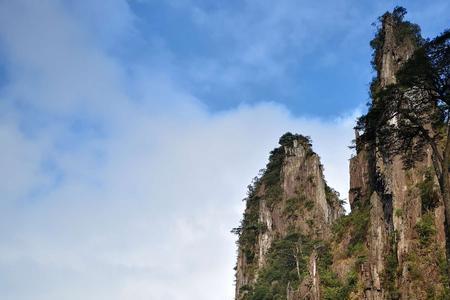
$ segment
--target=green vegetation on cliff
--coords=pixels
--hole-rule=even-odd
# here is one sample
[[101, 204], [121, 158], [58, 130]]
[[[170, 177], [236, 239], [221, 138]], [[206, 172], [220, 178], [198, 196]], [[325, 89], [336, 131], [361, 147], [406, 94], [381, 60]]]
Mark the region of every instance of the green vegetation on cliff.
[[[319, 222], [323, 222], [322, 226], [328, 226], [325, 216], [319, 215], [323, 220], [314, 220], [318, 207], [315, 202], [318, 195], [325, 195], [325, 202], [336, 210], [342, 205], [335, 190], [326, 185], [318, 185], [316, 171], [318, 167], [321, 172], [321, 166], [317, 159], [310, 157], [314, 154], [309, 137], [296, 134], [286, 133], [279, 140], [280, 146], [271, 151], [266, 169], [262, 170], [259, 178], [255, 178], [248, 188], [248, 195], [246, 199], [246, 209], [240, 226], [231, 230], [239, 236], [237, 243], [248, 276], [246, 280], [247, 284], [240, 284], [238, 292], [241, 300], [286, 299], [288, 293], [295, 294], [301, 289], [311, 289], [311, 256], [313, 252], [316, 257], [317, 267], [320, 279], [320, 291], [325, 299], [339, 299], [347, 295], [354, 283], [353, 279], [342, 282], [331, 269], [332, 259], [330, 248], [326, 241], [317, 239], [317, 233], [306, 233], [304, 226], [312, 228]], [[291, 156], [300, 155], [298, 159], [310, 173], [293, 175], [295, 195], [286, 199], [282, 186], [282, 168], [287, 163], [286, 158]], [[261, 263], [260, 253], [261, 239], [267, 230], [271, 231], [275, 228], [267, 228], [265, 224], [261, 224], [261, 214], [274, 214], [277, 218], [286, 220], [286, 227], [276, 232], [270, 232], [270, 246]], [[316, 195], [316, 189], [323, 186], [324, 190]], [[292, 151], [297, 147], [302, 147], [305, 151]]]
[[232, 233], [238, 234], [238, 239], [237, 244], [245, 256], [247, 264], [251, 265], [255, 263], [254, 259], [256, 255], [256, 251], [255, 246], [257, 242], [258, 235], [266, 230], [266, 225], [259, 222], [259, 211], [261, 196], [256, 194], [259, 188], [264, 185], [264, 196], [267, 206], [272, 207], [276, 202], [280, 201], [282, 194], [280, 179], [280, 175], [285, 155], [285, 151], [284, 147], [291, 147], [295, 139], [304, 144], [309, 150], [311, 146], [311, 142], [309, 138], [301, 135], [288, 132], [281, 136], [279, 140], [280, 147], [275, 148], [271, 151], [266, 169], [260, 171], [260, 177], [255, 177], [252, 182], [248, 187], [247, 197], [243, 200], [246, 201], [246, 209], [242, 220], [240, 226], [232, 229]]
[[[321, 299], [342, 299], [366, 297], [386, 297], [390, 299], [400, 299], [416, 293], [418, 298], [447, 299], [449, 294], [448, 265], [442, 239], [449, 237], [450, 203], [450, 181], [449, 176], [450, 152], [450, 32], [446, 31], [433, 40], [422, 40], [419, 26], [404, 20], [406, 9], [397, 6], [394, 11], [383, 15], [371, 45], [374, 50], [372, 64], [378, 76], [371, 82], [370, 95], [372, 99], [367, 114], [358, 119], [356, 128], [358, 132], [356, 143], [357, 153], [363, 155], [355, 157], [355, 176], [359, 176], [352, 187], [357, 197], [352, 198], [352, 212], [329, 223], [330, 214], [326, 211], [323, 221], [318, 213], [319, 204], [334, 208], [339, 201], [338, 194], [325, 184], [324, 192], [311, 192], [319, 186], [316, 173], [307, 173], [312, 169], [317, 170], [318, 164], [289, 168], [288, 164], [302, 151], [291, 149], [297, 143], [303, 144], [308, 159], [313, 153], [309, 137], [287, 133], [279, 139], [280, 146], [272, 151], [267, 166], [249, 187], [245, 214], [240, 226], [232, 231], [239, 235], [238, 244], [247, 277], [241, 280], [239, 300], [296, 299], [317, 291], [319, 285]], [[442, 204], [445, 208], [446, 224], [443, 228]], [[269, 228], [259, 220], [268, 220]], [[306, 174], [302, 177], [295, 169]]]
[[374, 37], [370, 42], [370, 45], [373, 50], [372, 55], [372, 60], [371, 62], [373, 67], [376, 71], [380, 71], [380, 62], [382, 58], [382, 48], [386, 41], [384, 32], [382, 26], [385, 22], [387, 18], [390, 18], [389, 22], [393, 22], [395, 23], [393, 27], [394, 31], [395, 44], [413, 43], [414, 47], [420, 46], [423, 42], [421, 35], [421, 30], [418, 25], [404, 20], [404, 17], [407, 12], [405, 8], [398, 6], [391, 12], [387, 12], [378, 18], [378, 23], [374, 23], [373, 25], [378, 27]]
[[247, 292], [242, 299], [247, 300], [259, 300], [286, 299], [288, 291], [294, 293], [303, 286], [307, 287], [311, 284], [309, 274], [310, 270], [309, 261], [314, 250], [317, 254], [317, 267], [320, 278], [320, 287], [322, 298], [326, 300], [346, 299], [355, 286], [357, 281], [356, 273], [352, 272], [343, 283], [331, 269], [332, 261], [331, 248], [322, 241], [314, 241], [305, 236], [295, 232], [291, 232], [282, 238], [274, 241], [267, 256], [267, 260], [265, 265], [258, 275], [258, 278], [254, 287], [247, 286], [242, 288]]

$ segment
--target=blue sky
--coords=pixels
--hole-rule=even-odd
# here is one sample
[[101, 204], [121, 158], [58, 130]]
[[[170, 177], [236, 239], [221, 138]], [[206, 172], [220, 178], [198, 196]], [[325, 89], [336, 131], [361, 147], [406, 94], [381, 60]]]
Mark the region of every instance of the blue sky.
[[282, 133], [289, 131], [310, 135], [325, 167], [326, 178], [345, 198], [348, 190], [348, 159], [352, 153], [347, 147], [353, 137], [354, 119], [366, 108], [368, 83], [372, 77], [369, 42], [375, 29], [370, 25], [379, 15], [400, 3], [409, 10], [408, 19], [420, 24], [426, 37], [435, 35], [450, 24], [448, 1], [350, 1], [255, 1], [121, 0], [101, 1], [18, 0], [0, 2], [0, 139], [2, 147], [0, 163], [0, 295], [6, 300], [37, 299], [109, 299], [175, 299], [233, 299], [234, 236], [229, 233], [241, 217], [246, 186], [265, 164], [269, 153]]
[[[176, 69], [177, 80], [194, 95], [203, 100], [210, 110], [215, 111], [231, 108], [242, 103], [255, 103], [263, 101], [274, 101], [286, 105], [295, 114], [321, 116], [328, 117], [345, 113], [367, 101], [367, 85], [373, 75], [369, 64], [371, 51], [368, 43], [376, 27], [370, 26], [386, 9], [391, 9], [396, 5], [388, 1], [320, 1], [316, 3], [305, 1], [280, 1], [276, 6], [266, 1], [228, 1], [215, 5], [208, 1], [200, 1], [193, 3], [189, 1], [131, 2], [131, 9], [137, 19], [138, 35], [147, 43], [170, 55], [152, 64], [169, 63]], [[446, 15], [446, 4], [437, 2], [425, 9], [419, 2], [399, 3], [408, 6], [410, 20], [423, 24], [424, 36], [433, 36], [441, 31], [448, 23]], [[131, 54], [121, 53], [128, 59], [136, 56], [136, 51]], [[147, 54], [138, 53], [139, 61]]]

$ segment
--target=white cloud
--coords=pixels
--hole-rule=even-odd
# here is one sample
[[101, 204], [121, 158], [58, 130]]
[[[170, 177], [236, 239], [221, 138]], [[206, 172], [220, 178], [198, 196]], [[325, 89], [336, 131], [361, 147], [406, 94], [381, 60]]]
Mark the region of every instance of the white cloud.
[[[312, 136], [315, 150], [321, 155], [329, 183], [345, 194], [348, 188], [348, 144], [352, 138], [353, 115], [329, 121], [291, 116], [286, 108], [273, 103], [244, 106], [220, 113], [210, 113], [196, 99], [181, 88], [166, 75], [144, 70], [138, 71], [132, 81], [123, 85], [124, 68], [106, 54], [56, 1], [44, 1], [38, 5], [31, 0], [1, 3], [0, 39], [6, 48], [13, 76], [1, 95], [7, 114], [1, 115], [0, 132], [2, 151], [0, 174], [0, 188], [2, 192], [0, 220], [0, 293], [7, 300], [39, 299], [121, 299], [231, 299], [233, 295], [234, 238], [228, 231], [238, 223], [241, 216], [245, 187], [264, 165], [279, 136], [287, 130]], [[87, 129], [72, 125], [79, 119], [88, 124]]]

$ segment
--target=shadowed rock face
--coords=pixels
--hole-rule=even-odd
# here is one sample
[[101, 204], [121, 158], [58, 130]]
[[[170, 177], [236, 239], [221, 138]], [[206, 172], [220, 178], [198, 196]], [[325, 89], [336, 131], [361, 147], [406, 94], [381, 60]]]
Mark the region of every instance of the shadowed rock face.
[[[257, 222], [265, 229], [254, 231], [255, 237], [251, 245], [244, 244], [242, 236], [252, 228], [243, 226], [240, 237], [236, 275], [236, 300], [264, 299], [259, 295], [272, 295], [276, 291], [287, 300], [306, 299], [450, 299], [448, 292], [448, 278], [446, 271], [444, 209], [436, 176], [432, 168], [431, 151], [427, 149], [427, 155], [412, 168], [405, 169], [400, 156], [390, 156], [377, 146], [377, 136], [371, 141], [358, 142], [360, 137], [357, 132], [357, 151], [349, 163], [350, 179], [349, 202], [353, 211], [345, 217], [337, 195], [325, 183], [319, 158], [312, 150], [308, 140], [299, 135], [283, 136], [280, 140], [289, 141], [278, 148], [278, 168], [275, 173], [269, 163], [266, 173], [260, 178], [253, 194], [248, 200], [244, 221], [255, 214]], [[382, 19], [374, 61], [377, 74], [374, 88], [381, 90], [396, 82], [396, 73], [412, 55], [418, 44], [416, 35], [404, 34], [414, 25], [397, 18], [394, 13], [385, 13]], [[279, 269], [273, 267], [282, 252], [287, 250], [292, 267], [287, 267], [285, 272], [295, 274], [289, 278], [267, 276], [267, 269], [278, 275]], [[431, 208], [427, 203], [431, 196], [435, 204]], [[293, 243], [290, 236], [297, 234]]]

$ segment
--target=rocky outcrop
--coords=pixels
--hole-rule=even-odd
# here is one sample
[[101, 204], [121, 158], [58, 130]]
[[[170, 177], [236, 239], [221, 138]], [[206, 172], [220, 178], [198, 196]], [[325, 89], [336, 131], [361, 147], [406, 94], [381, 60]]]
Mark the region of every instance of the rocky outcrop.
[[404, 28], [398, 28], [401, 26], [411, 26], [399, 18], [403, 18], [403, 13], [399, 12], [402, 15], [398, 15], [394, 12], [385, 14], [382, 18], [381, 30], [379, 32], [380, 45], [375, 54], [375, 61], [378, 78], [380, 82], [380, 87], [385, 87], [396, 82], [396, 74], [404, 63], [411, 57], [417, 46], [417, 44], [413, 37], [407, 35], [403, 32], [399, 32]]
[[[445, 218], [443, 199], [433, 167], [431, 150], [424, 146], [425, 156], [416, 158], [413, 164], [406, 166], [401, 156], [380, 141], [378, 131], [365, 127], [365, 131], [356, 130], [356, 153], [349, 162], [350, 180], [349, 201], [352, 211], [345, 216], [337, 193], [326, 184], [318, 155], [313, 152], [309, 139], [300, 135], [286, 134], [280, 138], [280, 147], [273, 150], [267, 167], [260, 178], [256, 179], [249, 189], [246, 208], [241, 226], [233, 230], [239, 235], [236, 274], [236, 300], [276, 299], [361, 299], [376, 300], [399, 299], [450, 299], [449, 279], [447, 270]], [[377, 74], [370, 86], [373, 104], [383, 100], [383, 92], [397, 82], [397, 73], [422, 41], [418, 26], [402, 20], [406, 11], [398, 7], [391, 13], [387, 13], [380, 18], [381, 24], [378, 32], [371, 44], [374, 49], [373, 64]], [[394, 127], [398, 124], [395, 116], [389, 120]]]
[[[236, 269], [236, 299], [250, 299], [248, 295], [256, 293], [255, 288], [261, 280], [260, 273], [267, 267], [279, 267], [267, 265], [274, 263], [268, 261], [270, 251], [276, 243], [281, 243], [284, 251], [282, 260], [285, 259], [293, 264], [290, 269], [293, 273], [292, 279], [285, 282], [286, 286], [281, 288], [286, 291], [286, 297], [299, 300], [300, 294], [308, 294], [314, 299], [320, 299], [320, 290], [316, 248], [321, 245], [312, 245], [314, 241], [325, 241], [331, 237], [331, 223], [342, 215], [344, 211], [336, 193], [328, 187], [324, 179], [319, 157], [312, 149], [308, 139], [300, 135], [295, 135], [287, 133], [280, 140], [281, 146], [273, 151], [268, 166], [261, 178], [257, 179], [251, 187], [247, 201], [247, 206], [241, 226], [236, 230], [240, 235], [239, 241], [238, 258]], [[296, 236], [294, 241], [286, 247], [284, 239]], [[247, 244], [249, 238], [255, 244]]]
[[[390, 156], [387, 149], [379, 147], [376, 135], [362, 142], [357, 132], [357, 154], [350, 160], [350, 190], [349, 197], [352, 210], [357, 210], [364, 206], [370, 211], [365, 245], [367, 252], [367, 258], [361, 268], [360, 277], [364, 285], [364, 299], [435, 299], [444, 295], [444, 288], [447, 284], [442, 273], [445, 268], [445, 243], [444, 220], [442, 197], [437, 186], [437, 179], [434, 173], [429, 148], [425, 159], [415, 162], [413, 168], [406, 168], [399, 155]], [[403, 15], [399, 16], [394, 13], [386, 13], [382, 18], [382, 25], [377, 36], [374, 61], [378, 77], [373, 81], [372, 90], [381, 91], [396, 82], [396, 73], [411, 56], [419, 42], [415, 25], [402, 20]], [[427, 243], [423, 243], [420, 231], [425, 221], [432, 233]], [[425, 193], [432, 193], [435, 203], [433, 207], [427, 207]], [[428, 256], [422, 256], [426, 252], [434, 252], [437, 258], [433, 260]], [[423, 185], [428, 185], [426, 192]], [[374, 97], [375, 102], [380, 100]]]

